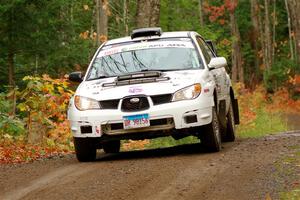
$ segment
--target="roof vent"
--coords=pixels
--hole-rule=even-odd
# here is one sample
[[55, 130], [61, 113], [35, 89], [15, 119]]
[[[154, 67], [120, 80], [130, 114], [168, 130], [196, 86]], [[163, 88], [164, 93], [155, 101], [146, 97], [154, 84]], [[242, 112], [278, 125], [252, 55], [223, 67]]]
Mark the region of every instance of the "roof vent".
[[132, 39], [139, 37], [156, 36], [161, 36], [162, 32], [162, 29], [159, 27], [154, 27], [150, 28], [146, 28], [136, 29], [132, 31], [131, 38]]

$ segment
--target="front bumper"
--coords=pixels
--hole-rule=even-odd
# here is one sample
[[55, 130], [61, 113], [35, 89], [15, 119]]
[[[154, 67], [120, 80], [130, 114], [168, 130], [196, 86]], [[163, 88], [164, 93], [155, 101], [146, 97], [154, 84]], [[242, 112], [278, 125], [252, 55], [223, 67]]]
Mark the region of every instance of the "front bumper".
[[[137, 112], [123, 112], [119, 109], [109, 110], [111, 109], [101, 110], [78, 111], [72, 102], [68, 111], [68, 117], [70, 121], [71, 129], [74, 137], [96, 137], [125, 135], [129, 135], [142, 132], [146, 139], [148, 133], [159, 132], [184, 129], [205, 125], [210, 123], [212, 119], [212, 113], [213, 99], [208, 97], [204, 98], [199, 98], [192, 100], [188, 100], [157, 105], [150, 105], [150, 108], [146, 110]], [[145, 128], [129, 129], [123, 129], [123, 116], [133, 115], [137, 115], [140, 114], [148, 114], [151, 126]]]

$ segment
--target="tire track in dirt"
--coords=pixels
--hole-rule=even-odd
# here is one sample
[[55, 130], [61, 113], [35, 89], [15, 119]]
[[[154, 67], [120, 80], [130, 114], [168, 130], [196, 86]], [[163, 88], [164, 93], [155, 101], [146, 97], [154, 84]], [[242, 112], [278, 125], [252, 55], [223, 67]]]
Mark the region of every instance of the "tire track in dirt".
[[25, 187], [21, 187], [14, 190], [2, 196], [0, 199], [15, 200], [21, 199], [24, 197], [28, 194], [37, 190], [53, 186], [57, 183], [66, 182], [69, 180], [77, 177], [92, 170], [92, 168], [83, 167], [82, 164], [75, 164], [67, 166], [66, 166], [59, 169], [55, 171], [49, 173], [39, 178], [28, 183]]

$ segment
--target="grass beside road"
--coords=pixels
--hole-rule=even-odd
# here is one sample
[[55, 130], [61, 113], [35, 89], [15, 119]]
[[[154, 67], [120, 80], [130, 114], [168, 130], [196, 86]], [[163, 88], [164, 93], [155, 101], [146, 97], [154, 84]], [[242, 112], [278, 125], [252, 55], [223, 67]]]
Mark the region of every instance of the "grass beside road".
[[257, 112], [256, 118], [250, 123], [248, 124], [242, 124], [239, 126], [237, 126], [237, 137], [245, 138], [254, 137], [261, 137], [267, 135], [274, 134], [282, 132], [289, 130], [287, 123], [281, 115], [280, 113], [270, 113], [265, 110], [262, 109]]

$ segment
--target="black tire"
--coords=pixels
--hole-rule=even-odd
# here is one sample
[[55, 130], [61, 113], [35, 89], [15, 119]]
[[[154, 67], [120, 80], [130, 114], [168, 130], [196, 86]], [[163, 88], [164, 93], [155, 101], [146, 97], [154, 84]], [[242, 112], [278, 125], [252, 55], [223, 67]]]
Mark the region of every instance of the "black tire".
[[104, 152], [107, 153], [118, 153], [120, 150], [120, 140], [116, 140], [112, 141], [106, 142], [102, 144]]
[[203, 146], [208, 150], [212, 152], [217, 152], [221, 150], [221, 135], [219, 121], [218, 116], [217, 116], [215, 107], [213, 107], [212, 110], [212, 122], [209, 124], [204, 126], [203, 128], [204, 132], [201, 134], [200, 139]]
[[96, 148], [95, 141], [91, 138], [74, 138], [74, 144], [76, 156], [78, 160], [78, 161], [82, 162], [86, 162], [93, 161], [96, 159]]
[[229, 110], [227, 114], [227, 117], [226, 132], [222, 139], [223, 141], [228, 142], [233, 142], [235, 139], [235, 122], [233, 110], [232, 104], [230, 101]]

